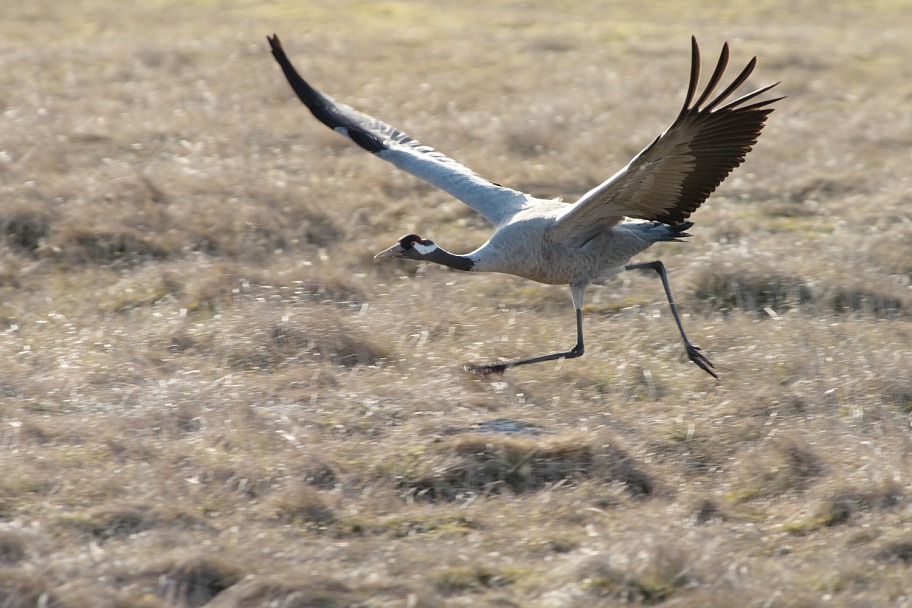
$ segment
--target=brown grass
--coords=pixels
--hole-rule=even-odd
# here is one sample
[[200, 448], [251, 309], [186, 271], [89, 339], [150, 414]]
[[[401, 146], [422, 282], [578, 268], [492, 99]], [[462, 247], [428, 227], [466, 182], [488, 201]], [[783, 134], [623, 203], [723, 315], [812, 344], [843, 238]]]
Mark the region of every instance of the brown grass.
[[[912, 230], [908, 163], [912, 136], [911, 9], [903, 3], [646, 2], [247, 2], [53, 3], [41, 0], [6, 7], [0, 33], [0, 450], [0, 607], [222, 607], [669, 606], [910, 606], [912, 349]], [[717, 383], [686, 360], [655, 276], [628, 272], [587, 294], [585, 356], [484, 378], [466, 374], [462, 365], [567, 349], [575, 335], [568, 291], [504, 276], [471, 275], [407, 262], [375, 263], [371, 256], [411, 231], [463, 252], [484, 242], [490, 229], [460, 202], [364, 153], [317, 123], [294, 98], [268, 52], [264, 36], [277, 31], [301, 71], [334, 97], [368, 110], [503, 184], [571, 201], [623, 165], [671, 121], [684, 92], [690, 34], [697, 34], [708, 62], [729, 39], [735, 65], [759, 55], [753, 86], [780, 79], [785, 94], [754, 152], [696, 215], [691, 242], [658, 246], [649, 254], [664, 259], [690, 335], [717, 365]]]

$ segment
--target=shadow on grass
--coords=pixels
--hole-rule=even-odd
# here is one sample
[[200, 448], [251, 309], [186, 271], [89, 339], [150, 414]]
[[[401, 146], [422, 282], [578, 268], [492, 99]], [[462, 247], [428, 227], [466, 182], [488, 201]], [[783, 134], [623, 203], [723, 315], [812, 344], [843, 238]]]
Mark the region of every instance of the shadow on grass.
[[632, 497], [644, 497], [653, 494], [654, 485], [649, 476], [637, 468], [621, 450], [607, 445], [596, 446], [569, 439], [548, 442], [524, 437], [503, 437], [472, 434], [448, 440], [435, 447], [434, 453], [417, 467], [431, 472], [417, 472], [398, 476], [398, 487], [404, 495], [415, 500], [438, 501], [458, 500], [473, 495], [496, 495], [504, 492], [521, 493], [541, 490], [558, 483], [570, 483], [587, 479], [621, 482]]
[[812, 314], [818, 314], [823, 312], [867, 314], [877, 318], [890, 318], [909, 314], [912, 310], [910, 302], [890, 292], [867, 284], [822, 284], [814, 285], [812, 281], [803, 277], [773, 270], [715, 270], [706, 272], [697, 280], [695, 296], [715, 309], [723, 311], [738, 309], [759, 314], [782, 313], [796, 309]]

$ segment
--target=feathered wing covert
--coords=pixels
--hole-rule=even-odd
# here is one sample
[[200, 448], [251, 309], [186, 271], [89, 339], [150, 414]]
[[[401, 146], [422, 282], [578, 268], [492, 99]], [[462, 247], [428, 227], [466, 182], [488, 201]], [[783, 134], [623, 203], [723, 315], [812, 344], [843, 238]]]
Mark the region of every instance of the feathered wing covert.
[[[673, 124], [620, 171], [573, 203], [548, 233], [548, 238], [557, 241], [585, 238], [627, 217], [659, 221], [673, 225], [683, 221], [700, 206], [731, 171], [742, 163], [756, 141], [772, 108], [767, 107], [781, 97], [744, 105], [749, 101], [772, 88], [776, 83], [758, 89], [720, 107], [749, 77], [756, 65], [755, 57], [721, 94], [709, 101], [728, 65], [729, 49], [726, 42], [709, 82], [697, 101], [691, 105], [700, 80], [700, 53], [696, 39], [692, 37], [692, 62], [689, 86], [683, 107]], [[459, 163], [396, 128], [335, 100], [310, 86], [298, 73], [286, 55], [277, 36], [268, 37], [274, 56], [296, 94], [318, 120], [379, 157], [446, 191], [468, 205], [497, 227], [507, 224], [519, 211], [534, 206], [536, 199], [522, 192], [495, 184]]]
[[722, 77], [728, 63], [729, 51], [727, 42], [723, 47], [717, 66], [699, 99], [691, 105], [699, 83], [700, 73], [700, 54], [696, 39], [692, 37], [692, 61], [690, 83], [683, 107], [673, 124], [616, 174], [584, 195], [570, 207], [549, 232], [549, 238], [558, 241], [581, 236], [603, 229], [627, 216], [677, 225], [687, 219], [734, 169], [741, 164], [755, 143], [772, 108], [766, 107], [781, 97], [743, 105], [772, 88], [776, 83], [758, 89], [720, 107], [749, 77], [756, 65], [756, 58], [752, 59], [736, 78], [717, 96], [707, 103]]
[[434, 149], [419, 142], [407, 134], [352, 107], [337, 101], [310, 86], [298, 73], [286, 55], [277, 35], [267, 37], [274, 56], [296, 94], [318, 120], [337, 132], [349, 138], [364, 149], [408, 172], [442, 189], [465, 203], [497, 227], [506, 224], [515, 214], [528, 206], [532, 198], [521, 192], [495, 184]]

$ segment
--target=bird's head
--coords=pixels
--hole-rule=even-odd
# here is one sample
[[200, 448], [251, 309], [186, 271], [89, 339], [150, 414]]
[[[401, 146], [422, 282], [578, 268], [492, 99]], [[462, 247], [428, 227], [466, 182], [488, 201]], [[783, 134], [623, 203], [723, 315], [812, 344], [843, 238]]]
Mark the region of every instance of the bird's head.
[[427, 259], [427, 256], [438, 249], [437, 245], [432, 241], [428, 239], [424, 239], [417, 235], [412, 234], [401, 237], [397, 244], [375, 255], [375, 259], [400, 257], [418, 260], [422, 260]]

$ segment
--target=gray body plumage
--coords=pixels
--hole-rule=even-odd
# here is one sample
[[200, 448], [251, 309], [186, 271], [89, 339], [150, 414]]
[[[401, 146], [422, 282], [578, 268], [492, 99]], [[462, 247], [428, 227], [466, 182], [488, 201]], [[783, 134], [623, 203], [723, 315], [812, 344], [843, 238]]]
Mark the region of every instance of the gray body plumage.
[[497, 228], [488, 241], [469, 254], [453, 254], [416, 235], [408, 235], [375, 257], [402, 257], [433, 262], [460, 270], [508, 273], [543, 283], [569, 285], [577, 315], [577, 345], [569, 351], [503, 364], [481, 366], [482, 371], [500, 371], [514, 365], [579, 356], [583, 353], [582, 306], [587, 285], [628, 269], [645, 268], [658, 272], [690, 359], [713, 376], [712, 365], [686, 337], [661, 261], [631, 264], [630, 259], [657, 242], [683, 239], [692, 223], [685, 221], [752, 149], [775, 100], [751, 101], [778, 83], [762, 87], [729, 102], [728, 98], [747, 80], [757, 63], [754, 57], [721, 93], [712, 97], [727, 67], [729, 52], [727, 43], [703, 92], [695, 100], [700, 74], [700, 55], [696, 40], [692, 39], [691, 77], [683, 106], [673, 124], [618, 172], [571, 204], [537, 198], [490, 181], [394, 127], [335, 100], [310, 86], [293, 67], [276, 36], [268, 37], [273, 54], [295, 92], [316, 118], [364, 149], [459, 198]]
[[[556, 224], [553, 215], [542, 215], [537, 208], [517, 214], [511, 222], [497, 230], [487, 242], [474, 251], [467, 254], [474, 262], [476, 271], [506, 273], [547, 284], [561, 284], [566, 285], [592, 282], [610, 277], [621, 272], [632, 257], [644, 251], [656, 242], [674, 239], [676, 231], [668, 225], [646, 221], [625, 221], [599, 231], [585, 240], [571, 241], [549, 239], [549, 230]], [[548, 201], [556, 205], [567, 206], [560, 202]]]

